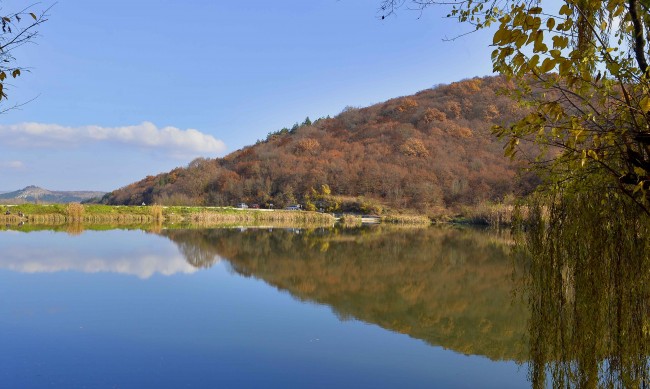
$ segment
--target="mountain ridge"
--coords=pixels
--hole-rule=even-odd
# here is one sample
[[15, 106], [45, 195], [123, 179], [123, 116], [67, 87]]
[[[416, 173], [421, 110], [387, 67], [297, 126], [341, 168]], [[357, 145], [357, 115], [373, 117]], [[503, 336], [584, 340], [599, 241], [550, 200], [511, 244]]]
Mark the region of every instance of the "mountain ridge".
[[14, 200], [18, 202], [34, 202], [57, 203], [62, 203], [79, 202], [89, 200], [93, 198], [99, 198], [105, 195], [107, 192], [95, 191], [53, 191], [41, 188], [35, 185], [29, 185], [23, 189], [6, 192], [0, 192], [0, 201], [6, 202]]

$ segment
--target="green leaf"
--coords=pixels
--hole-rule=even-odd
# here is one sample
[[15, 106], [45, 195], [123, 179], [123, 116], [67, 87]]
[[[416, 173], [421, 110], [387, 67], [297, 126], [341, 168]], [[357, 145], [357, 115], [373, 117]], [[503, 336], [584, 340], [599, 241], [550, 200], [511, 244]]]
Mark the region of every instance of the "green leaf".
[[35, 20], [36, 20], [38, 19], [36, 15], [37, 14], [31, 13], [30, 12], [30, 16]]

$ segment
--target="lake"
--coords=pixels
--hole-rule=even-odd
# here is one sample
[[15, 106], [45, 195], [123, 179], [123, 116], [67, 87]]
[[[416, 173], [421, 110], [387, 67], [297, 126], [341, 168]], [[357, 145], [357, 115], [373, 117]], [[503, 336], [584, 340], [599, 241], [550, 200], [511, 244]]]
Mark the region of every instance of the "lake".
[[6, 388], [189, 388], [212, 387], [380, 387], [511, 388], [528, 387], [528, 312], [517, 263], [509, 255], [513, 243], [507, 233], [457, 228], [364, 228], [348, 229], [183, 229], [82, 231], [0, 231], [0, 345], [0, 383]]

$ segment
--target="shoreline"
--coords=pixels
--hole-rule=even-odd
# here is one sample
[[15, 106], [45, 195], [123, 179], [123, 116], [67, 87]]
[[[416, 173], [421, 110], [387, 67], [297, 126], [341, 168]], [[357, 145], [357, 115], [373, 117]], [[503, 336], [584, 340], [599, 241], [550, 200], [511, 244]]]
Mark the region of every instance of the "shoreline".
[[424, 215], [391, 213], [386, 215], [334, 214], [305, 211], [275, 210], [269, 209], [242, 209], [230, 207], [166, 206], [155, 205], [147, 206], [121, 206], [71, 203], [69, 204], [38, 204], [0, 205], [0, 224], [51, 224], [58, 225], [71, 224], [94, 225], [154, 225], [181, 224], [209, 226], [256, 226], [267, 224], [271, 226], [278, 225], [289, 227], [316, 226], [323, 227], [338, 224], [346, 226], [357, 226], [371, 224], [389, 224], [422, 226], [446, 224], [453, 225], [487, 226], [500, 228], [511, 225], [512, 206], [494, 205], [487, 214], [484, 207], [466, 208], [463, 213], [455, 216], [444, 215], [439, 217], [432, 217]]

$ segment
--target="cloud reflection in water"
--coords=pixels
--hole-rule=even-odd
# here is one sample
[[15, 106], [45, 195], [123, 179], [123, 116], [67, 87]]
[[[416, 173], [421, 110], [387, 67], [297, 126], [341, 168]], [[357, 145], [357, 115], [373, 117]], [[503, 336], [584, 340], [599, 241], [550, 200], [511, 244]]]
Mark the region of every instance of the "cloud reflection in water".
[[26, 273], [48, 273], [66, 271], [90, 273], [108, 272], [136, 276], [145, 280], [155, 274], [168, 276], [179, 273], [190, 274], [199, 270], [186, 261], [185, 257], [173, 243], [156, 235], [139, 232], [114, 230], [98, 232], [87, 231], [76, 237], [50, 231], [24, 233], [4, 231], [0, 234], [0, 247], [4, 247], [0, 262], [0, 269]]

